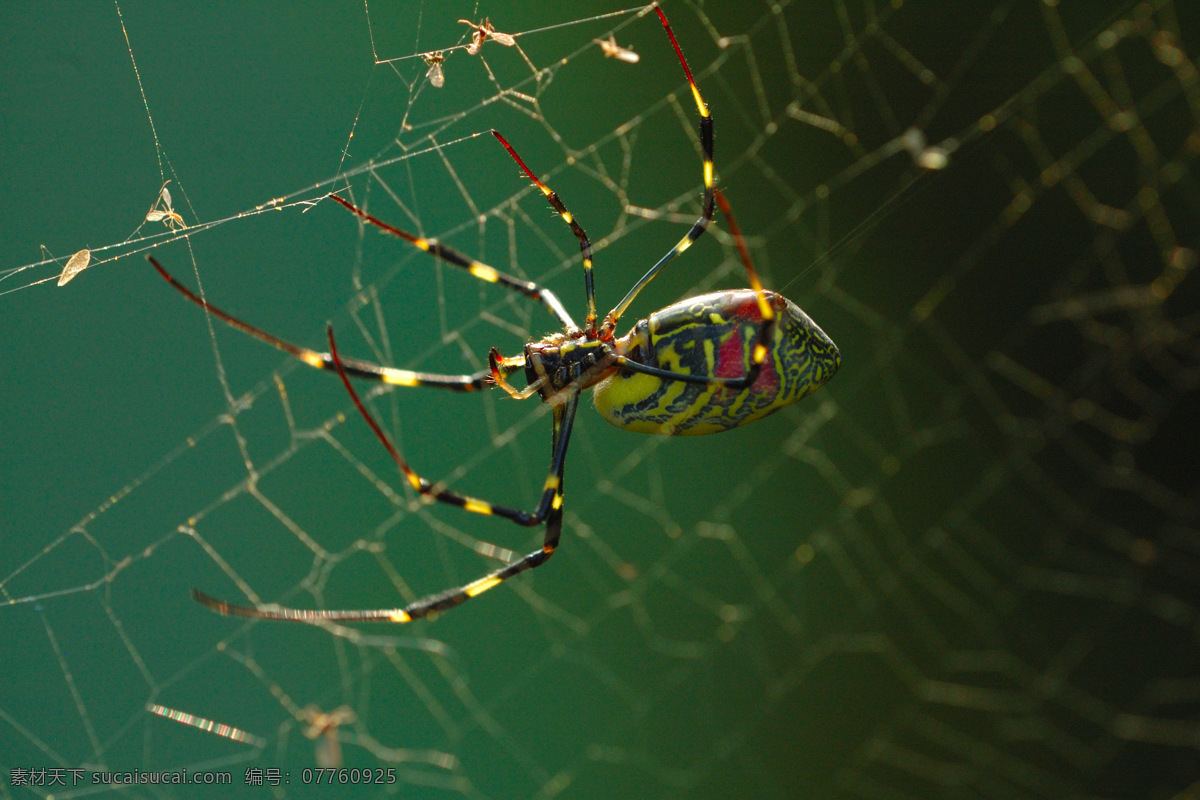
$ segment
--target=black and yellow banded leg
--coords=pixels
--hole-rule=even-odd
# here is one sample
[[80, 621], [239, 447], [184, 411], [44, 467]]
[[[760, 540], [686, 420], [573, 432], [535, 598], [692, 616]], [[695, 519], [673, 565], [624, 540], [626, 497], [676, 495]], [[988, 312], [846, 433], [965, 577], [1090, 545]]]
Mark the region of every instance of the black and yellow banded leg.
[[[447, 375], [413, 371], [383, 366], [356, 359], [343, 359], [342, 363], [346, 373], [362, 378], [400, 386], [427, 386], [465, 392], [475, 391], [489, 387], [491, 379], [491, 370], [483, 370], [472, 374], [460, 375]], [[168, 273], [153, 256], [148, 256], [148, 261], [169, 284], [189, 300], [232, 327], [292, 356], [315, 368], [334, 371], [335, 367], [330, 353], [317, 351], [297, 345], [274, 336], [230, 314], [197, 295]]]
[[553, 208], [568, 225], [580, 243], [585, 282], [585, 292], [587, 311], [584, 332], [592, 339], [596, 331], [597, 312], [596, 308], [593, 269], [593, 254], [589, 237], [556, 193], [536, 177], [516, 151], [498, 131], [492, 129], [492, 134], [503, 146], [525, 174], [543, 193]]
[[711, 386], [721, 386], [734, 389], [744, 389], [754, 385], [770, 352], [770, 343], [778, 317], [760, 281], [729, 203], [720, 190], [714, 190], [715, 198], [725, 216], [747, 274], [750, 287], [755, 293], [760, 319], [755, 345], [751, 352], [750, 363], [745, 374], [738, 378], [721, 378], [703, 375], [683, 374], [635, 362], [622, 355], [615, 356], [616, 363], [624, 369], [669, 380]]
[[480, 499], [458, 494], [432, 484], [412, 470], [368, 411], [351, 384], [337, 352], [331, 327], [328, 331], [330, 348], [336, 369], [355, 405], [414, 489], [433, 500], [455, 506], [472, 513], [502, 517], [523, 526], [535, 526], [544, 523], [546, 528], [542, 547], [468, 584], [423, 598], [404, 607], [368, 610], [310, 610], [276, 607], [259, 608], [230, 604], [193, 589], [193, 597], [197, 602], [222, 615], [258, 619], [308, 622], [383, 622], [404, 623], [440, 612], [481, 594], [515, 575], [543, 564], [557, 549], [562, 530], [563, 478], [566, 451], [578, 404], [579, 390], [572, 391], [563, 403], [554, 407], [551, 465], [537, 510], [529, 512], [498, 505]]
[[714, 190], [715, 198], [725, 216], [747, 274], [750, 287], [754, 291], [760, 318], [755, 345], [751, 352], [750, 363], [744, 375], [738, 378], [722, 378], [703, 375], [682, 374], [638, 363], [622, 355], [615, 356], [616, 363], [624, 369], [665, 379], [687, 383], [726, 387], [733, 389], [745, 389], [753, 385], [770, 353], [770, 343], [778, 317], [760, 281], [729, 203], [722, 192]]
[[665, 265], [689, 248], [705, 231], [714, 217], [714, 185], [713, 120], [697, 86], [686, 60], [664, 13], [657, 5], [655, 9], [668, 35], [682, 66], [700, 115], [700, 138], [702, 153], [702, 167], [704, 190], [702, 213], [685, 236], [667, 253], [634, 285], [623, 299], [607, 315], [601, 329], [600, 338], [604, 339], [612, 336], [620, 318], [627, 310], [641, 290], [652, 280]]
[[493, 267], [468, 257], [449, 247], [441, 244], [435, 239], [417, 236], [382, 221], [335, 194], [326, 195], [365, 221], [385, 232], [407, 241], [419, 249], [484, 281], [496, 284], [537, 301], [550, 311], [568, 331], [580, 330], [561, 302], [552, 291], [533, 282], [523, 280], [499, 271]]

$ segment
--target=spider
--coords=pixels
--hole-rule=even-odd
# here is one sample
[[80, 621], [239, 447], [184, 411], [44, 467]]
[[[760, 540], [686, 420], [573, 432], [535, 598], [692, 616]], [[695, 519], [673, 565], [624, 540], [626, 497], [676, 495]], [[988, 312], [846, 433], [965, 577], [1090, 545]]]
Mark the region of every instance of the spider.
[[[596, 311], [591, 244], [585, 232], [553, 190], [537, 178], [502, 135], [491, 132], [575, 234], [581, 249], [587, 313], [581, 329], [550, 289], [503, 273], [435, 241], [390, 226], [335, 194], [328, 196], [368, 223], [480, 279], [524, 295], [542, 304], [563, 325], [563, 330], [526, 344], [521, 355], [505, 357], [492, 347], [486, 369], [471, 375], [443, 375], [392, 368], [340, 356], [331, 326], [327, 327], [329, 353], [318, 352], [281, 340], [213, 306], [171, 277], [152, 256], [149, 262], [180, 293], [222, 321], [317, 368], [336, 371], [357, 408], [414, 490], [427, 498], [477, 514], [497, 516], [528, 527], [545, 525], [542, 547], [471, 582], [396, 608], [371, 610], [307, 610], [268, 605], [253, 607], [230, 604], [193, 589], [195, 601], [224, 616], [307, 622], [407, 622], [448, 610], [520, 573], [544, 564], [558, 548], [562, 528], [564, 463], [581, 393], [593, 388], [596, 408], [608, 422], [630, 431], [671, 435], [708, 434], [739, 427], [772, 413], [820, 388], [840, 367], [840, 352], [828, 336], [793, 302], [761, 286], [728, 205], [713, 184], [713, 122], [665, 15], [655, 8], [684, 71], [699, 112], [704, 190], [702, 213], [685, 236], [645, 274], [601, 321]], [[404, 386], [429, 386], [455, 391], [477, 391], [495, 385], [519, 400], [537, 395], [553, 408], [550, 468], [537, 507], [529, 512], [454, 492], [415, 473], [367, 410], [350, 381], [350, 376]], [[635, 323], [627, 336], [615, 336], [618, 322], [640, 292], [666, 264], [688, 248], [711, 224], [716, 202], [721, 205], [741, 254], [751, 288], [716, 292], [679, 301]], [[518, 390], [507, 378], [522, 372], [527, 386]]]

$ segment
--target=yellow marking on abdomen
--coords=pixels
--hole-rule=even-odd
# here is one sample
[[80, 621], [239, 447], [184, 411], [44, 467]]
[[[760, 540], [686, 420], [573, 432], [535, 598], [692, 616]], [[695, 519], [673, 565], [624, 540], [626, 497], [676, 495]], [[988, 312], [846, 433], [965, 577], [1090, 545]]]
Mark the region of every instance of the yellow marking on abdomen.
[[409, 614], [401, 610], [397, 610], [390, 614], [390, 621], [397, 623], [407, 623], [412, 619]]
[[384, 382], [391, 385], [408, 386], [415, 386], [419, 385], [419, 381], [416, 377], [416, 373], [404, 371], [388, 371], [383, 373], [382, 377]]

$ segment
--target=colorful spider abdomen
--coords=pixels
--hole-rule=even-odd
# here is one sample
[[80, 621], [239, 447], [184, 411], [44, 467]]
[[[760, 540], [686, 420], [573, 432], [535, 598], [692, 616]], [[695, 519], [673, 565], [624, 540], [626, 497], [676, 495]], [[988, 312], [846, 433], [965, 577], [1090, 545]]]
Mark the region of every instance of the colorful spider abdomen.
[[[609, 423], [629, 431], [670, 435], [702, 435], [733, 429], [768, 415], [808, 395], [827, 382], [841, 366], [837, 345], [795, 304], [777, 293], [766, 291], [767, 300], [776, 314], [767, 356], [753, 384], [743, 387], [686, 382], [621, 369], [594, 388], [595, 408]], [[738, 378], [750, 372], [762, 316], [754, 290], [737, 290], [692, 297], [655, 312], [636, 324], [628, 336], [618, 342], [618, 351], [633, 361], [675, 373], [710, 378]]]

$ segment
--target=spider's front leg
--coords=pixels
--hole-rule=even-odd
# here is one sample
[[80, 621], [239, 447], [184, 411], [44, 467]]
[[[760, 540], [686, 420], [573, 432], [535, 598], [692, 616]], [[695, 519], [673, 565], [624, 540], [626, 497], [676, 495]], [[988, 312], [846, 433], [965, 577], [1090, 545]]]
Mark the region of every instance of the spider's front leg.
[[[477, 391], [486, 388], [491, 377], [487, 370], [465, 375], [449, 375], [414, 371], [380, 365], [357, 359], [341, 359], [342, 368], [350, 375], [391, 385], [406, 386], [425, 386], [463, 392]], [[146, 258], [164, 280], [187, 299], [226, 324], [302, 361], [313, 368], [335, 371], [332, 353], [313, 350], [281, 339], [223, 310], [196, 294], [177, 280], [151, 255]]]

